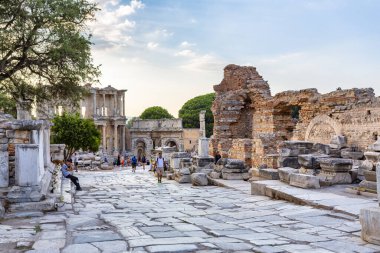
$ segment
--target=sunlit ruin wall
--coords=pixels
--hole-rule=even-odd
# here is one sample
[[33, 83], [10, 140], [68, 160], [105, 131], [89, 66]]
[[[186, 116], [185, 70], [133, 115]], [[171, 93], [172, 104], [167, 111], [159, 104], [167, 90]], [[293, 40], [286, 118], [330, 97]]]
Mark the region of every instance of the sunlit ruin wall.
[[380, 98], [376, 97], [372, 88], [360, 89], [338, 90], [325, 94], [320, 94], [315, 88], [296, 91], [285, 91], [272, 96], [268, 82], [261, 77], [255, 67], [245, 67], [234, 65], [227, 65], [224, 70], [224, 78], [220, 84], [213, 86], [217, 96], [212, 107], [214, 118], [214, 133], [210, 142], [210, 151], [213, 155], [217, 150], [225, 157], [234, 158], [244, 160], [249, 166], [258, 166], [264, 164], [276, 167], [277, 147], [280, 142], [286, 140], [303, 140], [328, 144], [334, 135], [343, 135], [347, 137], [348, 145], [363, 150], [375, 141], [380, 131]]

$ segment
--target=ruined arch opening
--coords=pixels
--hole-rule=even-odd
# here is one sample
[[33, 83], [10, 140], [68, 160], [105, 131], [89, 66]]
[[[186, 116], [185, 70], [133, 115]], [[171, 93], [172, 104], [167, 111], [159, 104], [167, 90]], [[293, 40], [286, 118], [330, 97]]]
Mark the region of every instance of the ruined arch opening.
[[177, 143], [173, 140], [168, 140], [167, 142], [166, 140], [165, 146], [175, 148], [176, 150], [177, 151], [178, 151], [178, 147]]
[[277, 105], [274, 109], [273, 115], [274, 127], [275, 132], [279, 134], [284, 140], [291, 140], [293, 136], [294, 130], [297, 124], [297, 123], [300, 119], [300, 115], [301, 107], [298, 105], [288, 105], [280, 104], [282, 105]]
[[244, 106], [240, 111], [239, 117], [238, 118], [236, 122], [231, 124], [230, 128], [231, 130], [232, 138], [243, 139], [247, 138], [252, 139], [253, 129], [253, 119], [254, 109], [252, 106], [252, 101], [248, 96], [244, 101]]

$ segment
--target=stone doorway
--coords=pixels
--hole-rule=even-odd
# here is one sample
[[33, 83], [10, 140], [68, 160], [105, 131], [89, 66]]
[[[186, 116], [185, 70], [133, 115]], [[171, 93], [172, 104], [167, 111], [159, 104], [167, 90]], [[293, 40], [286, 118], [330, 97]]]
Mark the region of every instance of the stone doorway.
[[144, 155], [146, 158], [146, 145], [144, 141], [138, 141], [136, 144], [136, 151], [137, 151], [136, 153], [138, 161], [142, 161], [141, 160]]

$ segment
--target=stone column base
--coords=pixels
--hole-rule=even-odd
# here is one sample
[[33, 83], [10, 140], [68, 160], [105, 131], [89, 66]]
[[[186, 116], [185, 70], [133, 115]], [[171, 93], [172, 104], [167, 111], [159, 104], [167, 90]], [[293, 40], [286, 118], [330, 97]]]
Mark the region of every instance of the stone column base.
[[361, 238], [365, 241], [375, 244], [380, 245], [380, 207], [375, 207], [371, 208], [367, 208], [361, 209], [360, 216], [360, 221], [362, 228], [361, 234]]

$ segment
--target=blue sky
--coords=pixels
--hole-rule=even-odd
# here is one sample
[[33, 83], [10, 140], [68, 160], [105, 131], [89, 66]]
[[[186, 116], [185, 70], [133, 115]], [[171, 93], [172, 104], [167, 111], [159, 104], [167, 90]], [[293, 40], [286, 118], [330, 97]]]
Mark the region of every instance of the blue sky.
[[375, 88], [376, 95], [380, 96], [380, 26], [380, 1], [374, 0], [190, 0], [98, 0], [99, 5], [102, 9], [95, 23], [89, 24], [94, 36], [93, 54], [96, 64], [102, 64], [101, 84], [129, 90], [126, 96], [126, 111], [129, 116], [138, 116], [146, 107], [160, 105], [167, 108], [175, 117], [184, 102], [193, 97], [213, 91], [212, 86], [219, 83], [223, 77], [223, 68], [230, 63], [255, 66], [259, 72], [269, 83], [273, 94], [286, 90], [295, 90], [316, 87], [322, 93], [332, 91], [337, 88], [370, 87]]

